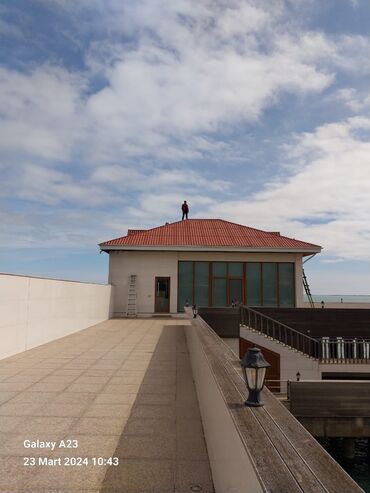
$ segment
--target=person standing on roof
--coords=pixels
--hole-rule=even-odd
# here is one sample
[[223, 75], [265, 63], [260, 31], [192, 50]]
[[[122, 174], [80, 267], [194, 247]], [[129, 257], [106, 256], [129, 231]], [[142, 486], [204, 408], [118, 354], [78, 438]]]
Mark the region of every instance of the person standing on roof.
[[187, 219], [188, 219], [189, 207], [186, 200], [184, 200], [184, 202], [181, 207], [182, 213], [182, 220]]

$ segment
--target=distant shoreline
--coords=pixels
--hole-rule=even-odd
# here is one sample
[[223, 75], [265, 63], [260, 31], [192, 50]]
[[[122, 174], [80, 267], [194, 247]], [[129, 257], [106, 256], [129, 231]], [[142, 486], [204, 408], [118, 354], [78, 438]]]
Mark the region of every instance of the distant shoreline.
[[[314, 302], [319, 302], [323, 301], [327, 303], [363, 303], [370, 304], [370, 295], [321, 295], [317, 294], [317, 295], [313, 294], [312, 297]], [[305, 295], [303, 300], [308, 301]]]

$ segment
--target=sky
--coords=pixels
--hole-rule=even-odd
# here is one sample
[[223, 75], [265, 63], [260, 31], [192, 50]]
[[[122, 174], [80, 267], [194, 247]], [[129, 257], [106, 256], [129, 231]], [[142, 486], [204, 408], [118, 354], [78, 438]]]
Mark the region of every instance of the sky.
[[192, 218], [220, 218], [321, 245], [324, 251], [304, 265], [312, 293], [337, 294], [370, 294], [370, 23], [370, 2], [363, 0], [134, 0], [4, 0], [0, 2], [0, 271], [99, 282], [107, 282], [107, 254], [99, 254], [98, 242], [125, 235], [128, 228], [150, 228], [181, 219], [180, 204], [187, 199]]

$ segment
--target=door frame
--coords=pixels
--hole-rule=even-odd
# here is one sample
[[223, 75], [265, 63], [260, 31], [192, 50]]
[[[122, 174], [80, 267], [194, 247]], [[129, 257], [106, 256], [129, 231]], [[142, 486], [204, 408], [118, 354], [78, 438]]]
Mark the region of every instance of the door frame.
[[[171, 278], [168, 276], [155, 276], [154, 295], [154, 313], [170, 313], [171, 290]], [[166, 311], [161, 311], [157, 310], [157, 294], [156, 296], [157, 290], [157, 284], [158, 280], [166, 280], [168, 284], [168, 310]]]

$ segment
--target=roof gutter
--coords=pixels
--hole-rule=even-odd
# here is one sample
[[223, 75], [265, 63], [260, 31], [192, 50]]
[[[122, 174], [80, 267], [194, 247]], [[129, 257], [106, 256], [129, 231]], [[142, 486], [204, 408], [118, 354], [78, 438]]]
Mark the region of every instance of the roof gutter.
[[203, 247], [175, 246], [171, 247], [165, 246], [149, 246], [111, 245], [109, 246], [100, 246], [101, 251], [108, 253], [110, 251], [173, 251], [196, 252], [238, 252], [245, 253], [249, 252], [260, 253], [300, 253], [305, 256], [311, 254], [310, 259], [312, 257], [321, 251], [321, 247], [305, 249], [293, 248], [285, 248], [247, 247]]
[[304, 264], [313, 258], [317, 253], [318, 252], [314, 253], [311, 255], [306, 259], [302, 262]]

